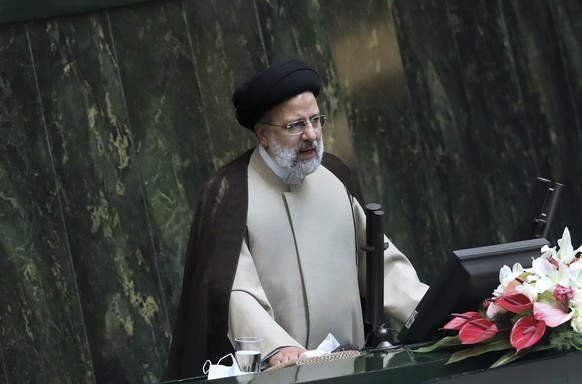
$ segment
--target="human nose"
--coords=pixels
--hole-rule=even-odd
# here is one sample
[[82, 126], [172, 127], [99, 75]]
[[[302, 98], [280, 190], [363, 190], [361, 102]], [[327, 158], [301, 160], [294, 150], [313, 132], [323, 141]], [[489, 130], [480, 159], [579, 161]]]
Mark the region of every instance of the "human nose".
[[314, 140], [318, 138], [318, 133], [319, 135], [321, 131], [315, 128], [312, 121], [306, 121], [306, 125], [304, 127], [302, 135], [303, 139], [307, 141], [308, 140]]

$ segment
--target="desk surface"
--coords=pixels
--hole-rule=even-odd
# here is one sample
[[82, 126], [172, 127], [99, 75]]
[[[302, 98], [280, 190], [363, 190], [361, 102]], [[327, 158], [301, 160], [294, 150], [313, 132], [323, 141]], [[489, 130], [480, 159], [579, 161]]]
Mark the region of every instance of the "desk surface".
[[[447, 365], [448, 353], [413, 353], [407, 349], [399, 348], [392, 350], [377, 352], [364, 352], [362, 356], [316, 364], [268, 370], [257, 374], [252, 374], [213, 380], [209, 382], [220, 384], [321, 383], [346, 384], [355, 382], [364, 384], [377, 383], [404, 384], [420, 384], [436, 381], [449, 384], [522, 382], [526, 378], [535, 378], [535, 382], [547, 384], [570, 384], [579, 383], [582, 372], [582, 351], [565, 352], [549, 351], [533, 353], [508, 365], [492, 369], [488, 367], [500, 356], [493, 353]], [[206, 381], [204, 377], [168, 382], [184, 384]]]

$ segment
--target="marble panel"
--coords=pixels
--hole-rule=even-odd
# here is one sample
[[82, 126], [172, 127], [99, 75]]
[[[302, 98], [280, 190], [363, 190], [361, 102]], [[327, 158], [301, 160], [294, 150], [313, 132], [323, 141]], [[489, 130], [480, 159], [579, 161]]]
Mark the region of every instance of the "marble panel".
[[132, 7], [110, 13], [110, 21], [128, 113], [128, 118], [146, 199], [147, 210], [170, 322], [173, 325], [181, 287], [185, 256], [191, 222], [201, 187], [214, 169], [210, 133], [203, 110], [192, 47], [181, 2], [171, 1], [146, 6]]
[[576, 128], [578, 135], [582, 135], [582, 2], [575, 0], [551, 1], [553, 11], [554, 23], [560, 46], [561, 53], [568, 82], [567, 86], [568, 92], [572, 94], [573, 100], [573, 108], [576, 114]]
[[405, 77], [390, 7], [386, 1], [372, 0], [356, 3], [339, 1], [325, 1], [324, 15], [335, 67], [338, 73], [339, 83], [346, 97], [345, 103], [352, 131], [357, 163], [367, 198], [365, 203], [376, 202], [382, 205], [384, 212], [384, 229], [393, 242], [408, 256], [415, 266], [422, 266], [425, 246], [417, 239], [417, 232], [425, 226], [426, 218], [418, 204], [425, 189], [416, 187], [424, 184], [422, 158], [416, 155], [420, 151], [417, 127], [412, 117]]
[[[582, 168], [576, 165], [582, 161], [582, 154], [579, 150], [582, 138], [580, 125], [579, 98], [575, 92], [576, 77], [580, 78], [580, 71], [571, 66], [572, 61], [580, 60], [580, 45], [582, 34], [570, 34], [569, 31], [580, 31], [580, 20], [570, 18], [581, 10], [580, 4], [574, 1], [560, 2], [547, 1], [543, 2], [535, 2], [527, 6], [518, 1], [502, 3], [507, 26], [508, 42], [512, 50], [519, 86], [523, 101], [523, 110], [526, 117], [526, 128], [532, 132], [533, 143], [538, 168], [548, 173], [540, 175], [562, 182], [566, 186], [559, 203], [555, 221], [552, 228], [550, 239], [554, 244], [561, 235], [564, 227], [568, 226], [576, 243], [582, 242], [582, 226], [577, 213], [582, 208], [579, 197], [582, 192]], [[572, 14], [566, 14], [565, 9], [571, 10]]]
[[95, 373], [98, 382], [158, 382], [165, 359], [169, 334], [168, 318], [164, 307], [144, 193], [138, 167], [116, 60], [114, 54], [107, 13], [62, 18], [30, 26], [31, 51], [38, 67], [38, 83], [63, 211], [64, 221], [68, 236]]
[[205, 120], [204, 125], [210, 137], [209, 147], [216, 167], [222, 166], [247, 149], [257, 145], [254, 133], [240, 126], [236, 120], [235, 113], [232, 103], [232, 97], [234, 90], [266, 65], [263, 46], [257, 24], [254, 4], [253, 0], [239, 0], [226, 2], [221, 0], [195, 0], [184, 2], [185, 17], [190, 30]]
[[0, 260], [0, 359], [0, 383], [90, 383], [95, 381], [67, 238], [69, 234], [64, 226], [61, 202], [58, 195], [50, 149], [47, 142], [46, 129], [35, 79], [36, 65], [30, 53], [26, 25], [0, 26], [0, 132]]
[[6, 367], [4, 363], [4, 360], [2, 344], [0, 342], [0, 361], [1, 365], [0, 376], [0, 384], [7, 384], [8, 382], [7, 372]]
[[[456, 2], [448, 7], [448, 20], [458, 52], [458, 59], [461, 69], [459, 75], [462, 80], [469, 119], [463, 133], [463, 144], [469, 150], [464, 156], [464, 162], [470, 170], [468, 182], [475, 186], [476, 200], [484, 207], [485, 216], [463, 216], [466, 221], [485, 220], [486, 231], [491, 236], [481, 241], [504, 242], [521, 240], [530, 219], [526, 216], [530, 202], [529, 193], [538, 175], [548, 177], [546, 164], [536, 153], [536, 143], [524, 112], [522, 97], [513, 61], [513, 51], [508, 43], [507, 28], [503, 11], [498, 4], [485, 1], [477, 1], [468, 6], [467, 2]], [[547, 139], [550, 134], [546, 131], [537, 133]]]
[[[582, 139], [582, 2], [574, 0], [552, 1], [554, 24], [559, 42], [564, 71], [564, 75], [567, 79], [566, 88], [563, 92], [569, 94], [571, 98], [570, 102], [572, 110], [572, 114], [567, 125], [568, 130], [567, 134], [571, 141], [569, 148], [579, 147]], [[569, 227], [575, 246], [582, 244], [582, 224], [577, 213], [582, 209], [579, 197], [582, 193], [582, 179], [580, 174], [582, 168], [576, 165], [580, 162], [579, 156], [581, 152], [577, 149], [570, 149], [566, 153], [574, 158], [566, 160], [568, 164], [567, 187], [567, 194], [565, 194], [563, 202], [564, 206], [560, 205], [559, 214], [560, 220], [554, 228], [560, 230], [560, 225]], [[554, 238], [560, 235], [559, 231], [554, 233]]]
[[[517, 1], [508, 3], [476, 2], [455, 2], [443, 7], [441, 2], [413, 1], [395, 1], [393, 9], [415, 117], [423, 144], [422, 153], [430, 167], [427, 173], [428, 191], [438, 225], [429, 232], [438, 234], [435, 245], [440, 249], [451, 249], [518, 240], [529, 218], [525, 216], [536, 175], [571, 181], [580, 179], [562, 176], [565, 168], [577, 172], [565, 164], [577, 164], [577, 154], [564, 154], [551, 148], [557, 142], [558, 147], [572, 136], [560, 132], [572, 124], [572, 100], [562, 94], [569, 87], [562, 70], [563, 64], [553, 26], [562, 24], [553, 18], [549, 2], [536, 2], [533, 8]], [[558, 220], [553, 228], [561, 233], [563, 220]], [[561, 206], [560, 213], [573, 212], [572, 207]], [[431, 263], [437, 263], [439, 258], [430, 256]]]
[[482, 194], [482, 186], [471, 183], [471, 164], [468, 160], [472, 150], [466, 141], [470, 119], [463, 81], [460, 75], [463, 69], [458, 59], [458, 54], [447, 10], [441, 1], [394, 1], [392, 9], [414, 120], [418, 130], [418, 151], [412, 155], [422, 158], [420, 171], [425, 183], [414, 185], [423, 192], [417, 192], [415, 203], [418, 207], [418, 215], [424, 215], [425, 223], [416, 230], [414, 240], [426, 248], [424, 270], [424, 276], [434, 276], [440, 267], [447, 253], [455, 249], [478, 243], [489, 243], [492, 237], [487, 231], [491, 215], [479, 199]]

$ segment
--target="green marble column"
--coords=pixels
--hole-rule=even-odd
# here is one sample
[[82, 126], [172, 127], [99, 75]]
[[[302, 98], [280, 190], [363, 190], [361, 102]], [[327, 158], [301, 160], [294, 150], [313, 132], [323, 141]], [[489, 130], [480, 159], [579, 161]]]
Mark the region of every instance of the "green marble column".
[[129, 124], [139, 166], [148, 219], [163, 289], [163, 296], [167, 304], [170, 326], [174, 324], [175, 310], [178, 303], [190, 226], [202, 184], [214, 170], [210, 131], [207, 126], [195, 61], [192, 54], [192, 41], [180, 2], [165, 2], [152, 5], [133, 7], [110, 13], [109, 18], [127, 111]]
[[63, 201], [59, 194], [51, 149], [47, 140], [47, 128], [36, 82], [36, 76], [43, 61], [32, 56], [29, 49], [28, 30], [26, 25], [0, 26], [0, 50], [1, 54], [0, 77], [0, 153], [0, 345], [2, 349], [0, 369], [0, 382], [61, 383], [93, 383], [94, 375], [89, 348], [68, 239], [71, 235], [64, 220]]
[[401, 55], [407, 79], [407, 86], [414, 121], [418, 130], [419, 144], [415, 156], [422, 159], [419, 170], [422, 180], [415, 187], [424, 191], [414, 196], [418, 199], [416, 217], [426, 217], [425, 225], [418, 221], [413, 241], [425, 249], [424, 257], [427, 261], [425, 273], [428, 283], [439, 268], [446, 254], [456, 248], [491, 241], [487, 229], [492, 218], [481, 200], [487, 193], [487, 187], [471, 179], [470, 169], [472, 148], [467, 145], [471, 123], [463, 86], [462, 70], [446, 7], [440, 1], [394, 1], [393, 11]]
[[122, 85], [109, 29], [110, 21], [105, 13], [69, 17], [31, 25], [29, 32], [33, 57], [37, 58], [37, 73], [39, 92], [63, 210], [63, 218], [78, 286], [80, 301], [97, 382], [153, 382], [158, 377], [166, 352], [170, 329], [161, 289], [149, 218], [132, 136], [130, 130]]
[[385, 1], [370, 0], [357, 3], [340, 1], [326, 2], [325, 19], [335, 67], [338, 71], [339, 83], [346, 96], [345, 103], [353, 136], [353, 143], [367, 202], [376, 202], [382, 205], [384, 212], [384, 227], [388, 236], [417, 266], [427, 262], [427, 258], [420, 250], [421, 239], [432, 219], [428, 217], [429, 212], [419, 209], [417, 203], [425, 192], [423, 173], [423, 160], [419, 155], [419, 143], [418, 130], [412, 118], [404, 71], [389, 3]]
[[503, 4], [509, 39], [513, 52], [519, 87], [522, 93], [524, 102], [523, 108], [527, 123], [525, 127], [532, 137], [532, 152], [538, 169], [544, 169], [555, 178], [564, 182], [566, 187], [557, 215], [557, 224], [553, 232], [553, 239], [561, 237], [561, 232], [564, 226], [568, 226], [573, 238], [573, 244], [582, 244], [582, 224], [579, 219], [580, 203], [582, 169], [579, 165], [582, 159], [579, 147], [582, 136], [582, 95], [581, 91], [582, 75], [579, 65], [582, 61], [581, 45], [582, 41], [582, 27], [579, 20], [582, 13], [582, 5], [578, 0], [535, 2], [530, 8], [518, 1], [513, 1]]
[[196, 0], [183, 2], [185, 17], [189, 25], [192, 41], [192, 53], [196, 60], [196, 69], [204, 111], [205, 121], [199, 123], [200, 128], [207, 131], [212, 158], [216, 167], [222, 166], [247, 149], [257, 144], [253, 133], [237, 124], [231, 100], [235, 89], [266, 64], [263, 53], [260, 33], [257, 27], [253, 0], [242, 0], [225, 3], [221, 0], [204, 1]]

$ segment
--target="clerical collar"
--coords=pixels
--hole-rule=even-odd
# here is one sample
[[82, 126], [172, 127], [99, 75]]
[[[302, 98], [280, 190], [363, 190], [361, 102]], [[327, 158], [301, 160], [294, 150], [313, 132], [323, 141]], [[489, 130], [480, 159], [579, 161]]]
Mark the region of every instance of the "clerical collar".
[[288, 184], [293, 185], [301, 184], [304, 180], [304, 176], [300, 176], [292, 174], [286, 169], [275, 162], [267, 152], [263, 146], [259, 144], [259, 152], [262, 158], [270, 169], [284, 182]]

